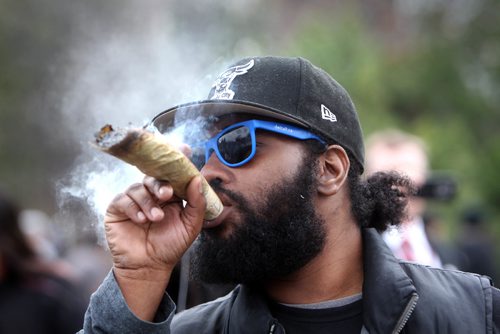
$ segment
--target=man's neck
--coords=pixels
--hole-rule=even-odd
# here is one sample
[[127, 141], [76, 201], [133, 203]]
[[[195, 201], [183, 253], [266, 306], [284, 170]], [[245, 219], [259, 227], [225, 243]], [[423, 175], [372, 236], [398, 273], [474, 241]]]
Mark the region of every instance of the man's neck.
[[330, 233], [323, 250], [320, 254], [305, 266], [293, 274], [281, 279], [271, 281], [265, 287], [270, 298], [280, 303], [295, 304], [301, 304], [316, 303], [346, 297], [362, 292], [363, 276], [362, 245], [361, 230], [353, 223], [344, 226], [342, 230]]

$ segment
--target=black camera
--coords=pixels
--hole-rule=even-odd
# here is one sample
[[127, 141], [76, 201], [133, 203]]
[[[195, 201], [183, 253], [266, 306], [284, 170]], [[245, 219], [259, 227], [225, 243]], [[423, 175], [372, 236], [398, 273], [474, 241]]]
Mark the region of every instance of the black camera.
[[452, 200], [455, 196], [457, 192], [457, 184], [455, 179], [451, 175], [440, 173], [433, 173], [428, 177], [426, 181], [417, 191], [417, 196], [427, 199], [433, 200], [444, 201], [448, 201]]

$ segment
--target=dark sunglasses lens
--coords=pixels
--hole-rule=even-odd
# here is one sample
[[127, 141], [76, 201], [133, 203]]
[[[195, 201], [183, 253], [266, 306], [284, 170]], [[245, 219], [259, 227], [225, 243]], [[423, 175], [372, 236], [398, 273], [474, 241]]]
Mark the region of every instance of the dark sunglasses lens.
[[252, 143], [249, 128], [245, 127], [240, 127], [226, 133], [219, 138], [217, 142], [219, 152], [226, 161], [231, 164], [236, 164], [240, 162], [249, 157], [252, 151]]

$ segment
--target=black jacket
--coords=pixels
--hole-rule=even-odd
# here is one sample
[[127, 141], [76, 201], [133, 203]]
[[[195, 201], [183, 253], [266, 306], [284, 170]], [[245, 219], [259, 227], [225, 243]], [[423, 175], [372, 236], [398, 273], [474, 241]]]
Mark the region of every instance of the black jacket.
[[[494, 319], [494, 311], [500, 313], [500, 290], [492, 288], [488, 278], [475, 274], [438, 269], [397, 260], [374, 229], [363, 229], [364, 262], [363, 311], [363, 332], [374, 333], [451, 333], [455, 334], [466, 333], [499, 333], [500, 325], [498, 316]], [[276, 334], [284, 333], [283, 328], [272, 316], [261, 293], [256, 289], [241, 284], [227, 296], [182, 312], [175, 316], [171, 328], [171, 333], [230, 333], [247, 334], [272, 333]]]

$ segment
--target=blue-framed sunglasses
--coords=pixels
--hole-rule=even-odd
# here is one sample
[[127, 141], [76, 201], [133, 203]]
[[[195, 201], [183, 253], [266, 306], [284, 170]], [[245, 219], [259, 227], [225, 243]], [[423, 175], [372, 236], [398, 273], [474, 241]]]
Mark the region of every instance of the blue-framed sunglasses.
[[259, 120], [249, 120], [234, 124], [225, 128], [215, 136], [209, 139], [204, 143], [204, 147], [194, 147], [191, 159], [196, 166], [200, 168], [208, 161], [213, 151], [221, 162], [230, 167], [239, 167], [249, 162], [256, 155], [256, 129], [263, 130], [302, 140], [314, 139], [326, 145], [326, 142], [316, 135], [304, 129], [289, 124]]

